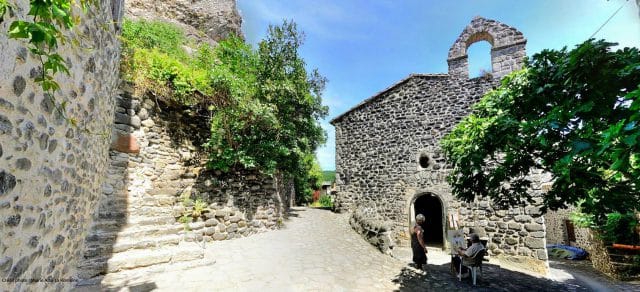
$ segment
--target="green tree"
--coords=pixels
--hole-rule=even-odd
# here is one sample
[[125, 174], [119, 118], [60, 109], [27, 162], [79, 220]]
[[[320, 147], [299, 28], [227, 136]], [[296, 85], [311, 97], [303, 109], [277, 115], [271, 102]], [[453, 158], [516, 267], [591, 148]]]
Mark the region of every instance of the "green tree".
[[325, 134], [319, 123], [319, 119], [327, 115], [327, 108], [321, 104], [321, 96], [326, 80], [315, 70], [308, 72], [305, 67], [305, 62], [297, 53], [304, 37], [293, 22], [285, 22], [280, 26], [270, 26], [267, 38], [259, 44], [259, 48], [255, 50], [238, 37], [232, 37], [221, 42], [215, 48], [203, 43], [192, 53], [186, 53], [184, 46], [193, 46], [180, 29], [168, 23], [137, 21], [125, 21], [123, 28], [123, 46], [122, 71], [125, 78], [134, 83], [141, 93], [149, 92], [169, 102], [210, 111], [210, 137], [204, 146], [209, 156], [208, 168], [225, 171], [241, 168], [254, 168], [270, 175], [277, 171], [294, 180], [299, 199], [307, 197], [318, 183], [319, 169], [313, 153], [320, 144], [324, 143]]
[[503, 206], [522, 204], [533, 200], [528, 190], [532, 183], [527, 176], [533, 168], [551, 173], [553, 177], [552, 189], [544, 195], [544, 212], [548, 207], [553, 210], [571, 205], [578, 205], [584, 213], [591, 215], [594, 222], [600, 226], [607, 220], [607, 214], [617, 212], [624, 214], [640, 208], [640, 54], [637, 48], [626, 48], [611, 52], [611, 42], [589, 40], [570, 50], [546, 50], [534, 55], [522, 71], [516, 72], [503, 79], [501, 86], [485, 95], [469, 115], [442, 140], [442, 148], [453, 170], [449, 178], [453, 191], [457, 197], [471, 202], [475, 196], [488, 196], [497, 204]]
[[226, 170], [236, 167], [255, 167], [267, 173], [272, 173], [277, 170], [294, 179], [299, 198], [309, 197], [314, 184], [313, 179], [316, 175], [313, 171], [315, 158], [313, 153], [325, 140], [325, 133], [318, 121], [328, 113], [327, 107], [322, 105], [321, 95], [326, 81], [316, 70], [308, 72], [304, 61], [299, 55], [298, 51], [303, 42], [304, 35], [298, 31], [295, 23], [285, 21], [281, 26], [270, 26], [267, 38], [259, 43], [259, 47], [256, 52], [238, 38], [224, 41], [214, 51], [216, 65], [210, 68], [212, 81], [217, 102], [212, 120], [211, 139], [207, 144], [210, 154], [210, 166], [215, 169]]

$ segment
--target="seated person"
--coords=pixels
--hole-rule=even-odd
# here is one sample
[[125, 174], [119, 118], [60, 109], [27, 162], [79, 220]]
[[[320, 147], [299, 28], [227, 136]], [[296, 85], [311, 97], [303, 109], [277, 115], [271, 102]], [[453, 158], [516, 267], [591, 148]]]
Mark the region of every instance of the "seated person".
[[[459, 257], [454, 258], [454, 266], [458, 271], [460, 263], [460, 258], [466, 264], [473, 264], [473, 257], [480, 251], [485, 249], [480, 240], [479, 236], [476, 234], [471, 234], [471, 238], [472, 244], [469, 248], [465, 249], [462, 248], [458, 249], [458, 253]], [[467, 273], [467, 268], [463, 266], [463, 274]]]

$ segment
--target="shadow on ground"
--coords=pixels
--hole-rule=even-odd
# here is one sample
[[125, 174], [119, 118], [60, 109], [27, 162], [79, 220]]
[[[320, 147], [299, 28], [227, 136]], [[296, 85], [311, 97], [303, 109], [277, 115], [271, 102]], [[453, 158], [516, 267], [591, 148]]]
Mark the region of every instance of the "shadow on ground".
[[576, 281], [558, 282], [544, 278], [540, 278], [514, 271], [503, 269], [499, 266], [491, 264], [487, 264], [483, 265], [483, 272], [481, 277], [478, 273], [477, 285], [473, 286], [470, 278], [460, 280], [450, 271], [450, 264], [444, 264], [440, 265], [429, 265], [425, 274], [412, 267], [404, 267], [393, 281], [399, 285], [398, 291], [593, 291], [585, 287], [578, 285]]

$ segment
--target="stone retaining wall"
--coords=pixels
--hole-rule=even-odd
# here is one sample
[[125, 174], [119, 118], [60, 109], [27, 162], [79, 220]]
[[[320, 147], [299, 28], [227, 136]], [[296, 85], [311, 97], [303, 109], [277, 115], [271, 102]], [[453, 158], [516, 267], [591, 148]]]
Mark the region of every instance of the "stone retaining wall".
[[388, 222], [378, 214], [376, 213], [376, 209], [363, 206], [359, 206], [352, 214], [349, 220], [350, 225], [355, 231], [363, 236], [366, 240], [377, 248], [382, 252], [386, 254], [391, 254], [394, 246], [394, 242], [391, 231], [392, 229]]
[[[69, 279], [75, 279], [92, 213], [96, 206], [107, 163], [110, 126], [113, 120], [114, 97], [117, 89], [119, 56], [119, 44], [113, 23], [120, 20], [113, 16], [110, 8], [121, 6], [121, 1], [100, 1], [100, 8], [91, 7], [86, 15], [81, 13], [78, 26], [65, 34], [77, 39], [78, 43], [68, 42], [61, 44], [58, 52], [66, 62], [70, 74], [56, 73], [55, 78], [61, 87], [55, 94], [55, 100], [44, 95], [40, 85], [33, 81], [40, 73], [40, 61], [29, 52], [24, 41], [6, 38], [9, 25], [15, 20], [28, 18], [29, 0], [9, 1], [15, 5], [14, 14], [7, 13], [0, 27], [0, 130], [0, 279], [55, 279], [68, 282], [48, 283], [16, 283], [0, 282], [0, 291], [22, 291], [66, 290], [70, 287]], [[77, 119], [77, 127], [66, 121], [59, 111], [62, 102], [66, 102], [65, 116]]]
[[[207, 113], [191, 108], [183, 108], [166, 104], [161, 100], [149, 97], [139, 98], [129, 94], [130, 90], [126, 90], [118, 97], [110, 158], [110, 165], [92, 232], [87, 238], [86, 260], [83, 264], [83, 278], [88, 279], [109, 273], [162, 263], [201, 259], [203, 254], [202, 246], [209, 242], [236, 238], [278, 228], [288, 209], [293, 189], [290, 181], [286, 181], [277, 175], [272, 178], [254, 171], [242, 170], [226, 174], [205, 170], [206, 154], [201, 146], [209, 135]], [[208, 210], [190, 223], [180, 223], [178, 219], [185, 214], [191, 214], [196, 198], [206, 203]], [[135, 261], [136, 256], [143, 251], [146, 255]], [[183, 200], [189, 196], [190, 202]]]

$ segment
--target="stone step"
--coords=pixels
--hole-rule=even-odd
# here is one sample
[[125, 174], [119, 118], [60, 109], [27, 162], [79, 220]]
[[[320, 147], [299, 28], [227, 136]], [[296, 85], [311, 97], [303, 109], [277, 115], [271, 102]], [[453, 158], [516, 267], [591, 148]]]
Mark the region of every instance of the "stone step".
[[164, 273], [169, 271], [172, 272], [191, 269], [204, 266], [212, 266], [217, 262], [213, 259], [207, 258], [205, 258], [189, 261], [161, 264], [140, 268], [102, 275], [87, 279], [82, 279], [76, 282], [73, 291], [78, 292], [90, 292], [97, 291], [104, 289], [105, 285], [111, 287], [130, 287], [139, 285], [145, 282], [139, 283], [137, 279], [143, 279], [151, 273]]
[[147, 204], [132, 204], [128, 207], [124, 207], [110, 206], [108, 211], [98, 211], [99, 218], [107, 219], [111, 219], [124, 216], [128, 216], [129, 217], [139, 215], [152, 216], [156, 216], [169, 214], [174, 205], [173, 204], [157, 205], [152, 200]]
[[151, 207], [147, 206], [145, 207], [137, 208], [128, 210], [128, 217], [132, 218], [139, 217], [160, 217], [169, 216], [173, 217], [172, 207], [168, 206], [162, 207]]
[[102, 242], [94, 244], [90, 244], [86, 246], [84, 254], [85, 258], [108, 256], [114, 254], [134, 249], [158, 248], [168, 246], [177, 246], [181, 240], [187, 240], [184, 236], [176, 234], [153, 237], [133, 238], [119, 238], [114, 242]]
[[173, 224], [177, 222], [175, 217], [171, 215], [166, 215], [154, 217], [132, 215], [127, 218], [127, 225], [137, 225], [141, 226], [144, 225], [156, 225]]
[[96, 230], [87, 237], [87, 242], [106, 243], [112, 243], [120, 239], [140, 239], [148, 237], [177, 234], [184, 229], [183, 225], [179, 223], [173, 224], [151, 225], [145, 225], [129, 224], [123, 226], [120, 230], [116, 229]]
[[134, 249], [119, 253], [83, 260], [78, 267], [78, 277], [82, 279], [89, 279], [110, 273], [112, 273], [129, 270], [161, 264], [170, 264], [203, 259], [204, 255], [203, 249], [196, 243], [181, 242], [179, 245], [145, 249]]
[[136, 249], [125, 252], [115, 254], [110, 258], [108, 259], [107, 272], [110, 273], [165, 263], [173, 263], [201, 259], [205, 256], [203, 250], [199, 245], [192, 243], [182, 243], [176, 246], [165, 247], [154, 249], [144, 249], [142, 250]]
[[110, 213], [105, 213], [99, 214], [99, 218], [96, 221], [96, 225], [98, 225], [102, 222], [107, 222], [104, 224], [111, 224], [115, 222], [120, 224], [144, 226], [142, 225], [158, 225], [171, 224], [176, 223], [176, 218], [172, 215], [168, 213], [165, 214], [164, 212], [160, 215], [153, 217], [143, 214], [128, 214], [125, 212], [118, 212], [118, 214]]

